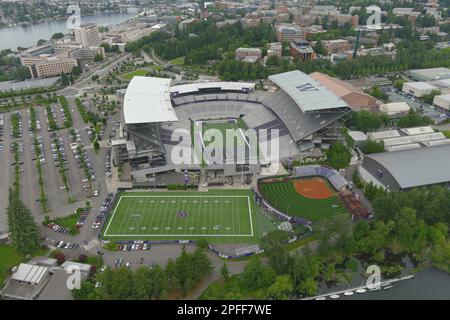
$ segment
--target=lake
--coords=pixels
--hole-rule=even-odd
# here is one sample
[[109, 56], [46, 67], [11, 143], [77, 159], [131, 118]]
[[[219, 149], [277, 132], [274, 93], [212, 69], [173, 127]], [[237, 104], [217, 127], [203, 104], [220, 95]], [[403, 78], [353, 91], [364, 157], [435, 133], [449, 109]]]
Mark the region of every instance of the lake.
[[346, 296], [342, 295], [338, 300], [408, 300], [415, 299], [419, 300], [434, 299], [441, 299], [450, 300], [450, 274], [440, 270], [432, 268], [429, 268], [416, 273], [413, 279], [403, 281], [394, 283], [392, 288], [385, 290], [374, 291], [363, 294], [355, 294], [351, 296]]
[[[28, 25], [26, 26], [18, 26], [2, 28], [0, 30], [0, 49], [9, 49], [16, 50], [18, 46], [28, 47], [36, 44], [38, 40], [43, 39], [48, 40], [54, 33], [61, 32], [65, 34], [69, 32], [66, 25], [66, 20], [62, 19]], [[100, 25], [107, 25], [118, 24], [134, 17], [137, 13], [137, 9], [133, 8], [129, 8], [127, 13], [105, 14], [81, 17], [81, 23], [94, 23]]]

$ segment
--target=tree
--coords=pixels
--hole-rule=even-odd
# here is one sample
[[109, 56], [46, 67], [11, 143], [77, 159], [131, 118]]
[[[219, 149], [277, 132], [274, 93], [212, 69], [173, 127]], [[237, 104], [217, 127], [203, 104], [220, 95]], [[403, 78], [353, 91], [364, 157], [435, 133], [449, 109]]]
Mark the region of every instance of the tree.
[[325, 55], [327, 55], [327, 51], [323, 45], [322, 41], [319, 39], [316, 43], [314, 47], [313, 46], [314, 51], [318, 54]]
[[366, 110], [355, 112], [352, 113], [352, 117], [348, 124], [353, 127], [357, 130], [364, 131], [364, 132], [375, 131], [383, 126], [388, 120], [386, 115], [380, 113], [370, 112]]
[[104, 60], [104, 58], [102, 54], [98, 53], [97, 53], [94, 58], [94, 62], [99, 62]]
[[277, 273], [284, 273], [286, 266], [288, 253], [284, 245], [289, 242], [289, 235], [287, 232], [280, 230], [275, 230], [267, 233], [262, 239], [262, 248], [268, 256], [270, 265], [274, 268]]
[[317, 282], [312, 278], [308, 278], [306, 279], [300, 283], [299, 288], [299, 290], [303, 295], [308, 296], [313, 296], [316, 294], [317, 288]]
[[60, 32], [56, 32], [58, 33], [53, 34], [51, 38], [53, 40], [55, 40], [60, 39], [64, 37], [64, 34]]
[[100, 147], [98, 140], [95, 140], [93, 144], [93, 147], [95, 151], [97, 151], [101, 148]]
[[327, 164], [336, 169], [342, 169], [347, 167], [350, 163], [351, 158], [352, 156], [350, 150], [340, 142], [335, 142], [330, 148], [330, 149], [326, 151], [327, 159]]
[[81, 74], [81, 70], [80, 67], [76, 66], [75, 65], [72, 69], [72, 74], [76, 76], [79, 76]]
[[65, 73], [62, 73], [61, 75], [61, 79], [63, 86], [68, 86], [70, 83], [70, 81], [68, 77]]
[[228, 281], [229, 277], [229, 273], [228, 268], [226, 264], [227, 263], [224, 263], [221, 269], [221, 274], [225, 280], [226, 281]]
[[19, 198], [19, 193], [14, 191], [13, 189], [9, 189], [9, 204], [6, 210], [8, 226], [13, 245], [19, 253], [26, 255], [27, 254], [31, 254], [39, 248], [40, 244], [39, 240], [40, 236], [38, 229], [31, 212]]
[[268, 298], [279, 299], [285, 299], [289, 297], [293, 289], [292, 281], [291, 280], [289, 276], [290, 275], [283, 275], [279, 276], [276, 276], [275, 281], [272, 285], [269, 286], [266, 292], [266, 294]]
[[250, 261], [246, 266], [242, 275], [242, 284], [251, 290], [257, 290], [266, 288], [274, 282], [275, 278], [275, 271], [271, 268], [266, 268], [262, 266], [261, 260], [257, 257], [253, 257]]
[[384, 152], [384, 142], [382, 141], [376, 142], [378, 141], [371, 140], [367, 140], [362, 146], [361, 148], [363, 152], [363, 153], [367, 154], [378, 153]]
[[432, 90], [432, 92], [421, 97], [421, 98], [425, 103], [429, 104], [433, 104], [434, 98], [436, 95], [440, 95], [442, 93], [438, 90]]

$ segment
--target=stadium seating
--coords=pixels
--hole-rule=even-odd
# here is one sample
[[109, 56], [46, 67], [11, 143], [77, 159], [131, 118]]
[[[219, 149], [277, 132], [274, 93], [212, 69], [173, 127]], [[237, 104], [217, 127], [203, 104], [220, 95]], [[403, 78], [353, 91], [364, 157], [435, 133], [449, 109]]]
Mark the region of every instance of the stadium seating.
[[337, 191], [348, 185], [348, 181], [336, 171], [328, 167], [315, 165], [310, 166], [300, 166], [295, 168], [295, 172], [297, 177], [320, 176], [325, 177], [332, 185]]

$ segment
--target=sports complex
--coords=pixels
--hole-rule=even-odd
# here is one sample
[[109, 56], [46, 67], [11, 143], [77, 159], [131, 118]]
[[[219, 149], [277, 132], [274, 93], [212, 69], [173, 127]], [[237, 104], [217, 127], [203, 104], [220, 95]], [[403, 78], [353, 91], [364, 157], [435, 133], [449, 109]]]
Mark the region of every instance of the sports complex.
[[[271, 90], [255, 90], [255, 84], [240, 82], [209, 82], [170, 86], [170, 79], [146, 77], [134, 77], [126, 90], [119, 137], [112, 141], [114, 163], [123, 166], [131, 185], [128, 189], [117, 193], [106, 222], [102, 229], [102, 238], [108, 240], [126, 240], [185, 241], [205, 238], [210, 242], [241, 243], [257, 243], [266, 232], [279, 228], [281, 223], [301, 224], [310, 229], [313, 223], [339, 215], [346, 215], [350, 218], [366, 217], [367, 211], [349, 189], [349, 183], [336, 171], [323, 165], [284, 168], [283, 163], [311, 155], [318, 150], [324, 150], [335, 141], [342, 139], [341, 126], [351, 112], [350, 107], [323, 84], [302, 72], [298, 70], [269, 76]], [[181, 155], [190, 161], [175, 161]], [[185, 157], [185, 150], [192, 152], [190, 159]], [[216, 145], [218, 139], [225, 139], [225, 143]], [[173, 185], [177, 186], [176, 191], [168, 191]]]

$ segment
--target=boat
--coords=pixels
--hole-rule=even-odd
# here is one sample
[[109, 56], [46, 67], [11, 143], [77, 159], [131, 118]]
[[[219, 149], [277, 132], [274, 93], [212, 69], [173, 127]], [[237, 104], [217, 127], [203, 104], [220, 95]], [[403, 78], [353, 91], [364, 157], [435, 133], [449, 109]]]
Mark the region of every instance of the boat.
[[392, 285], [388, 286], [387, 286], [382, 289], [385, 290], [389, 289], [393, 287]]
[[332, 294], [334, 295], [330, 295], [330, 298], [334, 299], [338, 299], [340, 296], [336, 294]]
[[326, 300], [326, 297], [322, 296], [320, 297], [318, 297], [314, 300]]
[[361, 294], [365, 293], [368, 291], [366, 289], [362, 288], [360, 289], [358, 289], [354, 292]]
[[347, 291], [345, 292], [344, 293], [345, 296], [350, 296], [354, 294], [352, 291]]

